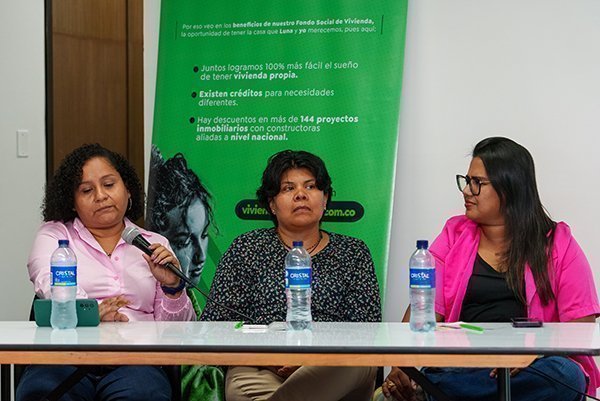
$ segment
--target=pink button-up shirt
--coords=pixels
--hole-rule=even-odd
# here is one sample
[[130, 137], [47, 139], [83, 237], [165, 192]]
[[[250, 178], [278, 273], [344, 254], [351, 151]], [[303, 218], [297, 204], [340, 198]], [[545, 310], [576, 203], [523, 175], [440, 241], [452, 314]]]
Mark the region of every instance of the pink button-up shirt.
[[[43, 223], [36, 236], [28, 261], [28, 271], [36, 293], [43, 298], [50, 298], [50, 256], [57, 247], [59, 239], [68, 239], [70, 248], [75, 252], [77, 259], [78, 298], [94, 298], [100, 301], [106, 298], [124, 295], [130, 303], [119, 310], [132, 321], [147, 320], [175, 320], [182, 321], [195, 319], [195, 314], [190, 300], [185, 291], [176, 299], [166, 297], [152, 273], [140, 250], [120, 239], [110, 257], [106, 254], [93, 236], [77, 217], [76, 219], [67, 223], [55, 221]], [[137, 227], [149, 243], [159, 243], [170, 249], [167, 238], [138, 227], [125, 218], [125, 225]]]
[[[599, 316], [600, 307], [591, 268], [583, 252], [573, 237], [567, 224], [560, 222], [555, 228], [550, 279], [551, 287], [556, 299], [549, 301], [547, 305], [543, 305], [538, 295], [532, 272], [527, 265], [525, 272], [525, 281], [528, 316], [547, 322], [565, 322], [592, 315]], [[471, 277], [480, 239], [480, 231], [476, 223], [463, 215], [453, 217], [447, 221], [445, 227], [433, 243], [430, 249], [436, 260], [436, 312], [444, 316], [445, 321], [453, 322], [459, 319], [469, 279]], [[600, 373], [592, 357], [582, 356], [575, 356], [571, 358], [579, 363], [589, 379], [588, 393], [595, 396], [596, 388], [600, 386]]]

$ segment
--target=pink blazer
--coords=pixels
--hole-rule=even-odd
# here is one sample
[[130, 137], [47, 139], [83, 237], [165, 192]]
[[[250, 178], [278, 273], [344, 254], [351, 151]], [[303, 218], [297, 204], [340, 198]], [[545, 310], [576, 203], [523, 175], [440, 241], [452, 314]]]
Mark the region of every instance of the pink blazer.
[[[591, 268], [582, 250], [572, 236], [569, 226], [563, 222], [559, 222], [555, 230], [552, 257], [553, 270], [550, 276], [551, 286], [556, 298], [546, 305], [542, 304], [538, 295], [531, 270], [526, 265], [525, 280], [528, 316], [547, 322], [564, 322], [591, 315], [600, 315], [600, 307]], [[429, 248], [436, 259], [436, 312], [444, 316], [446, 322], [458, 321], [468, 282], [471, 276], [479, 244], [480, 232], [476, 223], [463, 215], [449, 218], [442, 231]], [[573, 356], [572, 359], [578, 362], [589, 379], [588, 394], [596, 395], [596, 388], [600, 386], [600, 373], [592, 357], [586, 356]]]

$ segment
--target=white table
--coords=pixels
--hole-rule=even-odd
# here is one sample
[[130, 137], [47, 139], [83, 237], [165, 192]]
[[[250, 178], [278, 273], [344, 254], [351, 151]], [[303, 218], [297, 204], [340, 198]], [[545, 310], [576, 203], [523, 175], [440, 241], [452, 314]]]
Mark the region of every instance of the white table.
[[[596, 323], [545, 324], [542, 328], [515, 329], [508, 324], [495, 323], [481, 324], [485, 331], [480, 333], [462, 329], [419, 333], [412, 333], [406, 323], [314, 323], [313, 332], [289, 332], [274, 330], [247, 331], [234, 329], [235, 322], [150, 322], [104, 323], [97, 327], [60, 331], [36, 327], [34, 322], [0, 322], [0, 364], [85, 364], [130, 365], [135, 364], [156, 365], [193, 364], [226, 365], [308, 365], [331, 366], [378, 366], [493, 367], [500, 368], [525, 367], [539, 355], [600, 354], [600, 330]], [[502, 391], [501, 399], [510, 400], [509, 383], [507, 377]]]

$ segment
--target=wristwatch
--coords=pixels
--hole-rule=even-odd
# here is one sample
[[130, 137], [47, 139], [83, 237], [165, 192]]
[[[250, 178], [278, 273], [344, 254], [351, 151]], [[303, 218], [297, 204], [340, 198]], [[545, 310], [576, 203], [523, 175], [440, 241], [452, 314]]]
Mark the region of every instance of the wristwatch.
[[164, 293], [170, 295], [174, 295], [178, 293], [184, 289], [186, 285], [185, 281], [180, 279], [180, 284], [176, 287], [172, 287], [161, 285], [161, 288]]

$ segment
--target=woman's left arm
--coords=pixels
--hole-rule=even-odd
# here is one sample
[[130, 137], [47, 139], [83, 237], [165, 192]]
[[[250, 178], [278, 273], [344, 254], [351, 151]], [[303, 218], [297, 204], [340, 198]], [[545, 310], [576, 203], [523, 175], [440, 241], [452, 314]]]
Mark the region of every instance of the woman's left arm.
[[556, 228], [555, 245], [556, 251], [553, 255], [556, 271], [554, 272], [558, 281], [555, 287], [556, 304], [560, 321], [568, 322], [583, 321], [593, 321], [600, 313], [600, 307], [597, 294], [596, 287], [590, 265], [583, 251], [571, 234], [568, 226], [562, 225]]

